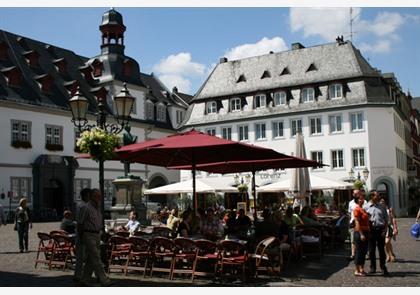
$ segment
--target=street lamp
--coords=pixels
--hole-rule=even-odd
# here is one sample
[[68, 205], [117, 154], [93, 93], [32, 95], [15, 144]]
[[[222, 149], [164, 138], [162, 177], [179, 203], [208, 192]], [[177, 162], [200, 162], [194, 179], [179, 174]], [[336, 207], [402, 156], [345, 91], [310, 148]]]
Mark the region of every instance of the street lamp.
[[[126, 83], [124, 83], [121, 92], [113, 98], [115, 106], [116, 114], [113, 116], [117, 123], [118, 124], [111, 123], [107, 123], [108, 110], [106, 100], [103, 98], [98, 98], [97, 105], [96, 104], [97, 112], [95, 113], [96, 119], [96, 125], [92, 124], [88, 124], [87, 114], [89, 106], [88, 100], [81, 94], [80, 87], [78, 87], [76, 93], [69, 101], [70, 108], [72, 113], [72, 121], [77, 128], [81, 132], [95, 128], [99, 128], [108, 133], [117, 134], [121, 132], [128, 123], [131, 117], [130, 116], [134, 103], [135, 99], [128, 91]], [[99, 165], [99, 188], [102, 195], [101, 208], [103, 226], [104, 228], [104, 165], [105, 159], [100, 158], [98, 159]]]

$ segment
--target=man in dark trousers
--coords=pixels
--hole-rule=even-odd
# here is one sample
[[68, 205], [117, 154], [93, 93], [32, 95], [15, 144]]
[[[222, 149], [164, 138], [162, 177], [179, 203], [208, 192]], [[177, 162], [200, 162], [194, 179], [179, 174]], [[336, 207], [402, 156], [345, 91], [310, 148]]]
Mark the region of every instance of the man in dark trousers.
[[77, 221], [76, 228], [76, 260], [75, 271], [73, 280], [76, 282], [80, 282], [83, 268], [83, 264], [85, 260], [84, 247], [81, 235], [80, 234], [82, 231], [80, 220], [81, 217], [84, 213], [84, 211], [89, 200], [90, 199], [91, 189], [85, 188], [80, 191], [81, 202], [78, 204], [76, 214], [76, 223]]
[[376, 190], [370, 190], [370, 201], [363, 207], [369, 216], [370, 227], [369, 248], [370, 265], [370, 269], [369, 273], [376, 273], [376, 246], [378, 249], [379, 255], [380, 267], [384, 276], [388, 276], [389, 274], [385, 264], [386, 263], [385, 244], [385, 239], [389, 221], [389, 217], [385, 207], [379, 203], [379, 195]]

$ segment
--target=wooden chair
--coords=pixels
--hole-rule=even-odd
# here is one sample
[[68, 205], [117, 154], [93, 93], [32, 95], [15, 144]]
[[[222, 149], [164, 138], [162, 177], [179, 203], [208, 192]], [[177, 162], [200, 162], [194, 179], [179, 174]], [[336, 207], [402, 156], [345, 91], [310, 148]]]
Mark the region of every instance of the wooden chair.
[[117, 231], [113, 234], [121, 237], [129, 238], [128, 237], [130, 236], [130, 232], [128, 231], [120, 230], [118, 231]]
[[196, 244], [190, 239], [181, 237], [174, 240], [174, 253], [172, 265], [171, 278], [169, 279], [173, 280], [174, 274], [178, 273], [189, 274], [193, 275], [193, 267], [195, 259], [196, 253]]
[[50, 233], [50, 237], [51, 236], [55, 234], [68, 235], [70, 234], [64, 230], [52, 230], [54, 231], [50, 231], [49, 235]]
[[233, 270], [236, 268], [241, 270], [242, 276], [242, 280], [245, 281], [246, 273], [246, 265], [248, 261], [248, 256], [247, 249], [245, 245], [235, 241], [228, 240], [224, 240], [220, 242], [219, 247], [221, 255], [220, 262], [220, 274], [222, 279], [224, 273], [227, 268], [231, 268]]
[[315, 256], [319, 257], [319, 260], [322, 256], [322, 235], [321, 230], [316, 228], [310, 227], [303, 227], [302, 230], [301, 235], [302, 255], [305, 256]]
[[71, 239], [67, 236], [63, 234], [56, 233], [56, 234], [51, 235], [51, 237], [53, 241], [53, 245], [50, 264], [49, 267], [50, 270], [52, 266], [59, 265], [57, 266], [62, 266], [64, 271], [66, 269], [68, 264], [69, 264], [69, 260], [71, 261], [73, 246]]
[[163, 237], [155, 237], [151, 242], [150, 246], [151, 252], [151, 261], [152, 261], [150, 269], [150, 276], [152, 277], [154, 272], [164, 272], [169, 274], [169, 278], [171, 277], [171, 273], [173, 265], [174, 247], [175, 246], [173, 241], [167, 238]]
[[[40, 232], [38, 232], [37, 235], [39, 239], [37, 254], [35, 262], [35, 268], [37, 268], [38, 263], [43, 263], [49, 266], [50, 269], [51, 260], [53, 249], [53, 241], [51, 237], [48, 233]], [[39, 258], [41, 253], [43, 253], [42, 255], [43, 257]]]
[[205, 276], [203, 277], [211, 276], [215, 277], [217, 272], [218, 261], [220, 257], [219, 256], [217, 245], [216, 243], [208, 240], [201, 239], [195, 241], [196, 249], [196, 254], [193, 266], [192, 282], [194, 282], [195, 276]]
[[255, 277], [258, 278], [258, 272], [264, 270], [271, 274], [280, 274], [281, 268], [282, 255], [282, 251], [280, 247], [280, 240], [273, 236], [266, 238], [259, 242], [256, 248], [255, 253], [251, 256], [255, 261]]
[[109, 244], [111, 248], [109, 261], [108, 266], [108, 274], [114, 269], [120, 270], [125, 273], [127, 272], [127, 268], [128, 260], [132, 245], [128, 238], [117, 235], [110, 236]]
[[126, 268], [125, 275], [127, 275], [127, 272], [130, 270], [143, 272], [144, 276], [146, 275], [147, 267], [147, 262], [150, 255], [150, 245], [149, 241], [143, 238], [137, 236], [129, 237], [129, 241], [132, 243], [132, 247], [128, 257], [127, 267]]
[[135, 231], [133, 234], [134, 237], [140, 237], [149, 235], [150, 234], [143, 231], [139, 230], [141, 231]]
[[172, 230], [166, 227], [159, 226], [161, 227], [155, 227], [153, 228], [153, 232], [152, 234], [156, 236], [170, 238], [172, 237]]

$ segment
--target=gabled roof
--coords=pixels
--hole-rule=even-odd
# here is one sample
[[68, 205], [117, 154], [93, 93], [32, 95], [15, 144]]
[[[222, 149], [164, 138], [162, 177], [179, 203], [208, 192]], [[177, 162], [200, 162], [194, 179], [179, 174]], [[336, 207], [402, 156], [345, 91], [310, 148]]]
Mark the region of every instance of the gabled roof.
[[[268, 89], [308, 84], [326, 81], [366, 76], [378, 76], [378, 72], [369, 65], [357, 49], [353, 47], [352, 43], [347, 41], [341, 44], [334, 43], [304, 48], [242, 59], [218, 64], [207, 80], [195, 96], [194, 100], [259, 91]], [[269, 71], [272, 76], [269, 78], [261, 79], [261, 74], [265, 71]], [[317, 70], [305, 72], [311, 65], [315, 63]], [[237, 84], [238, 78], [242, 75], [246, 77], [246, 81]], [[286, 67], [290, 74], [283, 73]]]

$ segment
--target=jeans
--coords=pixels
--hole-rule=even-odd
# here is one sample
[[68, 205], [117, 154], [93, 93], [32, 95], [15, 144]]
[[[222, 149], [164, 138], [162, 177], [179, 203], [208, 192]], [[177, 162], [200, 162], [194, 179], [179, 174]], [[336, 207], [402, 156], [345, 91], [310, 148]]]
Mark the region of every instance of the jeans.
[[355, 253], [354, 261], [355, 265], [364, 265], [365, 263], [366, 256], [368, 249], [368, 243], [369, 235], [368, 233], [364, 233], [365, 237], [366, 237], [365, 241], [362, 241], [360, 232], [356, 231], [354, 231], [354, 235]]
[[383, 271], [385, 268], [385, 262], [386, 258], [385, 249], [385, 235], [386, 229], [384, 228], [372, 228], [371, 230], [371, 234], [369, 240], [369, 251], [370, 263], [370, 267], [372, 270], [376, 270], [376, 246], [378, 249], [379, 255], [380, 267]]
[[25, 248], [25, 250], [28, 250], [28, 239], [29, 223], [19, 223], [18, 221], [17, 226], [17, 228], [19, 244], [19, 248], [22, 252]]

